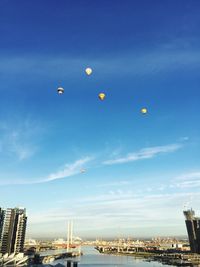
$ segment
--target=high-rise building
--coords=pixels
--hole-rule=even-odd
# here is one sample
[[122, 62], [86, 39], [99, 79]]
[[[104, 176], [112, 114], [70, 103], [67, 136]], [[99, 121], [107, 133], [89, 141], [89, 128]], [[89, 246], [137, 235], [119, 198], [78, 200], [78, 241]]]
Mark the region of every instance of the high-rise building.
[[1, 207], [0, 210], [0, 247], [1, 249], [2, 236], [2, 232], [3, 228], [4, 216], [5, 212]]
[[26, 210], [23, 208], [15, 208], [13, 209], [9, 208], [3, 211], [2, 212], [1, 220], [0, 227], [1, 225], [0, 236], [0, 252], [3, 254], [7, 253], [9, 254], [15, 252], [15, 253], [22, 252], [23, 252], [25, 238], [26, 226], [27, 219], [26, 214]]
[[200, 255], [200, 217], [195, 217], [195, 212], [191, 209], [189, 210], [183, 211], [184, 214], [186, 219], [185, 221], [188, 234], [188, 236], [190, 244], [191, 252], [195, 253], [199, 253]]

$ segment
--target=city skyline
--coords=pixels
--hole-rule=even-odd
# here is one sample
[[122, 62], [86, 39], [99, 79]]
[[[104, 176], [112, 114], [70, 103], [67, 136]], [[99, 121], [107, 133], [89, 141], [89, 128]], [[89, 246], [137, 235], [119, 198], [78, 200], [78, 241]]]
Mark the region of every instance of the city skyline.
[[[0, 5], [0, 33], [2, 37], [0, 44], [0, 167], [0, 207], [10, 207], [21, 206], [26, 207], [28, 219], [27, 236], [32, 238], [65, 236], [69, 219], [74, 221], [74, 234], [81, 237], [160, 236], [187, 235], [182, 211], [184, 206], [193, 208], [200, 215], [200, 133], [199, 116], [200, 112], [199, 97], [200, 38], [199, 34], [200, 20], [199, 13], [200, 3], [194, 0], [188, 1], [161, 2], [156, 0], [128, 1], [102, 1], [97, 3], [89, 0], [82, 1], [46, 0], [40, 2], [23, 0], [19, 2], [1, 0]], [[57, 89], [60, 85], [65, 89], [64, 95], [57, 95]], [[97, 95], [102, 92], [106, 94], [105, 101], [100, 101]], [[93, 72], [89, 77], [85, 72], [86, 67], [92, 68]], [[140, 111], [144, 106], [149, 112], [144, 116]]]

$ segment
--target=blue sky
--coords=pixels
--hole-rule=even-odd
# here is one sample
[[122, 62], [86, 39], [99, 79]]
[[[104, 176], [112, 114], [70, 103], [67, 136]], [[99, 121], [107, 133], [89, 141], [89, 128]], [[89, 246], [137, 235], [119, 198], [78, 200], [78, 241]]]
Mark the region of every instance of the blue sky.
[[[199, 116], [200, 112], [199, 97], [200, 71], [199, 1], [155, 1], [117, 1], [61, 1], [27, 1], [1, 0], [0, 5], [0, 138], [0, 202], [2, 207], [23, 206], [27, 208], [28, 218], [27, 237], [66, 237], [67, 220], [74, 220], [75, 234], [82, 237], [150, 236], [167, 235], [185, 235], [186, 231], [182, 212], [184, 205], [194, 208], [199, 214], [200, 196], [200, 131]], [[85, 75], [85, 69], [88, 65], [94, 70], [91, 76]], [[57, 95], [57, 86], [63, 86], [66, 92], [62, 95]], [[100, 101], [97, 95], [103, 91], [106, 95], [105, 101]], [[149, 113], [144, 116], [140, 112], [141, 107], [147, 107]]]

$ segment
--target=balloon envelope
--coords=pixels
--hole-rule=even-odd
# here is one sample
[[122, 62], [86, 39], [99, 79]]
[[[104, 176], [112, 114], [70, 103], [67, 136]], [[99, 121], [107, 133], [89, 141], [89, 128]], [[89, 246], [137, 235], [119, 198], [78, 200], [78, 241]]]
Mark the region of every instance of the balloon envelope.
[[64, 92], [64, 88], [62, 87], [58, 87], [57, 91], [59, 95], [60, 94], [63, 94]]
[[148, 112], [147, 109], [148, 108], [142, 108], [141, 111], [142, 114], [146, 114]]
[[104, 100], [105, 98], [105, 94], [103, 93], [101, 93], [98, 95], [100, 100]]
[[85, 71], [87, 75], [90, 75], [92, 73], [92, 69], [90, 68], [86, 68]]

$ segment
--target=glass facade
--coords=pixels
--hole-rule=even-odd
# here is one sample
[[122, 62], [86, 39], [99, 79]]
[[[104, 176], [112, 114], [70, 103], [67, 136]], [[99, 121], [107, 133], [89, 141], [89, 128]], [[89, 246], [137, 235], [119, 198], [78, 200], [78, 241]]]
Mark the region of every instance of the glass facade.
[[5, 210], [2, 210], [1, 208], [0, 215], [0, 252], [3, 254], [7, 253], [10, 254], [14, 252], [15, 253], [23, 252], [25, 237], [27, 219], [26, 214], [26, 210], [22, 208], [15, 208], [13, 209], [9, 208]]
[[200, 254], [200, 219], [199, 217], [195, 217], [195, 213], [192, 209], [190, 210], [184, 211], [184, 214], [186, 219], [185, 221], [188, 234], [188, 236], [190, 244], [191, 252]]

